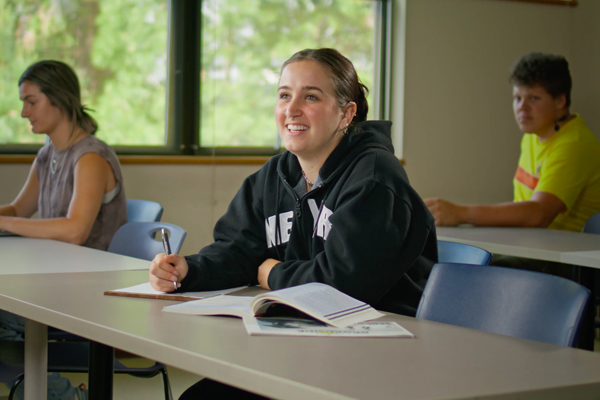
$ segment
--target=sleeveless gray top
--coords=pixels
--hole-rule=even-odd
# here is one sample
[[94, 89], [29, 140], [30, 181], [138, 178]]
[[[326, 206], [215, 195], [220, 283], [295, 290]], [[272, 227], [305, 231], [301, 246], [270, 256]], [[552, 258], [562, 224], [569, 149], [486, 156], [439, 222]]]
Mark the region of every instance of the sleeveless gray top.
[[36, 160], [36, 169], [40, 185], [40, 192], [38, 202], [38, 213], [40, 218], [57, 218], [66, 217], [73, 193], [74, 185], [74, 173], [76, 164], [80, 157], [88, 153], [96, 153], [103, 157], [110, 165], [117, 183], [115, 189], [104, 195], [101, 207], [88, 238], [83, 244], [84, 246], [103, 250], [107, 249], [114, 234], [127, 220], [126, 198], [123, 183], [123, 179], [118, 159], [113, 149], [95, 137], [90, 135], [78, 141], [69, 148], [56, 152], [52, 143], [43, 146], [38, 152]]

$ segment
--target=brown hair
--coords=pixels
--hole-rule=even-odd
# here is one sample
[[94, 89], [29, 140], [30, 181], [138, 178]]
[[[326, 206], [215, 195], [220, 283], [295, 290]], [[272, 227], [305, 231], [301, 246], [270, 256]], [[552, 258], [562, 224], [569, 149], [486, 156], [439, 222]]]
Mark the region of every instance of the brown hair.
[[564, 94], [566, 98], [566, 107], [569, 108], [571, 101], [571, 95], [572, 81], [567, 60], [564, 57], [550, 54], [538, 53], [531, 53], [524, 56], [515, 63], [511, 70], [510, 79], [510, 83], [516, 86], [522, 86], [531, 87], [536, 85], [540, 85], [554, 98]]
[[66, 64], [59, 61], [51, 60], [43, 60], [29, 66], [21, 76], [18, 82], [18, 87], [25, 81], [29, 81], [39, 86], [41, 92], [45, 94], [53, 105], [60, 108], [67, 115], [71, 117], [72, 122], [78, 124], [84, 131], [94, 135], [98, 128], [98, 123], [85, 111], [88, 110], [81, 102], [80, 87], [78, 79], [74, 71]]
[[351, 61], [336, 50], [329, 48], [322, 48], [320, 49], [306, 49], [298, 52], [291, 56], [282, 66], [281, 70], [285, 69], [286, 66], [292, 63], [306, 60], [315, 62], [324, 67], [331, 81], [340, 107], [344, 106], [350, 102], [356, 103], [357, 107], [357, 111], [355, 116], [349, 126], [352, 127], [358, 123], [366, 120], [368, 112], [368, 103], [366, 97], [369, 91], [367, 87], [361, 82]]

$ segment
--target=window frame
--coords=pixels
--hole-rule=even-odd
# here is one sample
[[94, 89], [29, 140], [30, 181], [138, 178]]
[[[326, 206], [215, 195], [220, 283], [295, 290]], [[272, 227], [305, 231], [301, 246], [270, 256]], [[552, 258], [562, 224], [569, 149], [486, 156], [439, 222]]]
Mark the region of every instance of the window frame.
[[[128, 146], [112, 145], [118, 155], [161, 156], [273, 156], [285, 150], [269, 147], [200, 147], [201, 89], [200, 75], [201, 71], [202, 44], [201, 15], [202, 1], [176, 0], [168, 0], [167, 57], [167, 73], [165, 123], [165, 132], [166, 144], [162, 146]], [[375, 62], [374, 93], [372, 104], [375, 118], [389, 120], [391, 113], [392, 29], [392, 8], [393, 0], [374, 0], [376, 8], [373, 53]], [[0, 154], [35, 154], [42, 145], [6, 144], [0, 146]]]

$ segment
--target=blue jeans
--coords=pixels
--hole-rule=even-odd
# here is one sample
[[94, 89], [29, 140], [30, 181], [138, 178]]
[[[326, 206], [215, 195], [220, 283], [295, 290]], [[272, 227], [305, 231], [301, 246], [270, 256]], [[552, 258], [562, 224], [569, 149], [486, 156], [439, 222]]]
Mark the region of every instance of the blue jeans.
[[[24, 341], [25, 319], [17, 315], [1, 310], [0, 309], [0, 340], [13, 341]], [[47, 399], [56, 400], [71, 400], [75, 395], [77, 389], [73, 387], [68, 379], [55, 372], [48, 375]], [[11, 359], [4, 361], [12, 365], [18, 363], [23, 364], [24, 360], [24, 355], [20, 354], [16, 356], [13, 354]], [[15, 397], [20, 400], [24, 400], [24, 385], [22, 382], [18, 387], [15, 393]], [[15, 381], [10, 382], [2, 382], [10, 389]], [[1, 360], [6, 354], [0, 347], [0, 358]]]

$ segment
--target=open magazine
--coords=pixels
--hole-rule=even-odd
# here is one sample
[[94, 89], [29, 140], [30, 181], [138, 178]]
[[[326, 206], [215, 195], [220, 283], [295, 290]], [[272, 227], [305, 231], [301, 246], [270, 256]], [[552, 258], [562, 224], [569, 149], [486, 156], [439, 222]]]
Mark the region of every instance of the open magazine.
[[182, 314], [199, 315], [227, 315], [245, 318], [259, 316], [308, 316], [331, 326], [342, 328], [361, 322], [378, 318], [384, 315], [363, 302], [355, 299], [326, 284], [317, 283], [306, 284], [260, 294], [254, 297], [221, 295], [164, 307], [162, 311]]
[[413, 338], [413, 334], [395, 322], [388, 322], [370, 321], [358, 323], [344, 328], [338, 328], [329, 326], [319, 321], [313, 320], [269, 317], [267, 318], [261, 317], [254, 318], [244, 318], [244, 322], [247, 332], [251, 335], [278, 336], [307, 336], [330, 337], [369, 337], [373, 338], [394, 337], [398, 337]]

